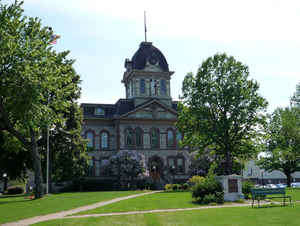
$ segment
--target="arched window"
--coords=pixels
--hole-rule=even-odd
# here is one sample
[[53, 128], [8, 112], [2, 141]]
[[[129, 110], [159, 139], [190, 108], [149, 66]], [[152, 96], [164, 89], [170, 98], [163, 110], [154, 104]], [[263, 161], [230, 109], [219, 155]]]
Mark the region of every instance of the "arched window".
[[158, 128], [152, 128], [151, 131], [151, 147], [154, 148], [159, 148], [160, 146], [160, 133]]
[[175, 146], [174, 131], [172, 129], [168, 129], [167, 132], [167, 145], [168, 147], [172, 147]]
[[161, 95], [166, 95], [167, 93], [166, 85], [166, 81], [164, 80], [160, 80], [160, 89]]
[[143, 130], [139, 128], [136, 128], [135, 131], [135, 143], [137, 147], [142, 147], [143, 145]]
[[86, 139], [88, 139], [88, 144], [86, 145], [90, 148], [93, 148], [94, 146], [94, 133], [90, 131], [89, 130], [86, 134]]
[[140, 93], [143, 94], [145, 93], [145, 79], [140, 79]]
[[103, 132], [102, 131], [100, 135], [101, 139], [101, 149], [108, 149], [109, 145], [109, 137], [108, 132], [104, 131]]
[[126, 128], [125, 135], [125, 145], [128, 146], [133, 146], [134, 144], [134, 134], [133, 129], [129, 128], [127, 130]]

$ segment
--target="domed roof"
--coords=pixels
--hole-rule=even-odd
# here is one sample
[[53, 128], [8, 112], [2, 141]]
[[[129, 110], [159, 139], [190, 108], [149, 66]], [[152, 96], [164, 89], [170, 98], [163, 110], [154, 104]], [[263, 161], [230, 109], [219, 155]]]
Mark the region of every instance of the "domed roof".
[[151, 42], [142, 42], [139, 48], [132, 58], [131, 60], [132, 64], [132, 69], [136, 69], [141, 70], [145, 68], [147, 62], [148, 62], [153, 65], [157, 65], [163, 70], [161, 71], [168, 72], [169, 70], [168, 64], [166, 60], [166, 59], [159, 49], [158, 49], [154, 46], [153, 46]]

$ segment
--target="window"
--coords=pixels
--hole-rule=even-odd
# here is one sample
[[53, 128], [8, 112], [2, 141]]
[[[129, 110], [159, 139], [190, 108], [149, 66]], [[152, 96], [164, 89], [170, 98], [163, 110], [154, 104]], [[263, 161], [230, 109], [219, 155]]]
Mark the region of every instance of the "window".
[[141, 147], [143, 144], [143, 133], [142, 129], [138, 128], [136, 128], [135, 131], [135, 143], [137, 147]]
[[94, 159], [90, 159], [88, 163], [88, 176], [94, 176]]
[[94, 136], [93, 132], [90, 131], [86, 133], [86, 139], [88, 139], [88, 144], [87, 145], [89, 148], [93, 148], [94, 146]]
[[166, 81], [164, 80], [160, 80], [160, 89], [161, 95], [166, 95], [167, 93], [166, 85]]
[[160, 140], [159, 139], [160, 134], [159, 129], [155, 128], [152, 128], [151, 131], [151, 147], [154, 148], [159, 148], [160, 145], [159, 144]]
[[96, 107], [95, 110], [95, 115], [104, 115], [104, 109], [100, 107]]
[[101, 137], [101, 149], [108, 149], [108, 132], [105, 131], [100, 133], [102, 134], [100, 135]]
[[175, 144], [174, 135], [174, 131], [172, 129], [168, 129], [167, 132], [167, 146], [169, 147], [173, 147]]
[[184, 157], [182, 156], [171, 156], [167, 158], [168, 162], [167, 162], [169, 170], [169, 173], [174, 174], [184, 174], [185, 170], [185, 166]]
[[133, 146], [134, 144], [134, 136], [133, 129], [129, 128], [127, 130], [126, 128], [125, 135], [125, 142], [126, 146]]
[[178, 173], [184, 173], [184, 165], [183, 160], [184, 162], [183, 157], [181, 157], [177, 159], [177, 169]]
[[143, 94], [145, 93], [145, 79], [140, 79], [140, 93]]

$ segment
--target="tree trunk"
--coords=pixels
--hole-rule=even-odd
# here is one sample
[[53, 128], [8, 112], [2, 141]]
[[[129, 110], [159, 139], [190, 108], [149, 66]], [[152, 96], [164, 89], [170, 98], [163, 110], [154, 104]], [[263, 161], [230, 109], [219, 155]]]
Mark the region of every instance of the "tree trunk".
[[42, 197], [43, 195], [42, 175], [41, 166], [41, 160], [38, 151], [35, 133], [32, 128], [31, 130], [30, 128], [31, 138], [31, 152], [33, 164], [34, 173], [35, 189], [34, 194], [35, 192], [35, 198], [37, 199]]
[[231, 175], [232, 173], [232, 160], [230, 151], [230, 147], [226, 146], [226, 157], [225, 161], [226, 159], [225, 166], [225, 174], [227, 175]]
[[287, 186], [290, 187], [291, 187], [292, 177], [291, 178], [291, 173], [285, 173], [287, 177]]

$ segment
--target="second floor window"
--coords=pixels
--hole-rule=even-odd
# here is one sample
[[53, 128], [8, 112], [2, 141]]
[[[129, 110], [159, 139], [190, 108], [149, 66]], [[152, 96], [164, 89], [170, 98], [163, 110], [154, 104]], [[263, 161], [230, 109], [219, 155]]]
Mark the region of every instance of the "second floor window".
[[159, 129], [155, 128], [152, 128], [151, 131], [151, 147], [154, 148], [159, 148], [160, 144], [159, 141], [160, 143], [160, 134]]
[[172, 129], [168, 129], [167, 132], [167, 146], [169, 147], [173, 147], [175, 145], [174, 132]]
[[133, 146], [134, 144], [134, 136], [133, 129], [129, 128], [127, 130], [126, 128], [125, 135], [125, 142], [126, 146]]
[[108, 147], [108, 132], [101, 132], [101, 149], [107, 149]]
[[86, 135], [86, 139], [88, 139], [88, 144], [86, 145], [90, 148], [94, 147], [94, 134], [91, 132], [87, 132]]

